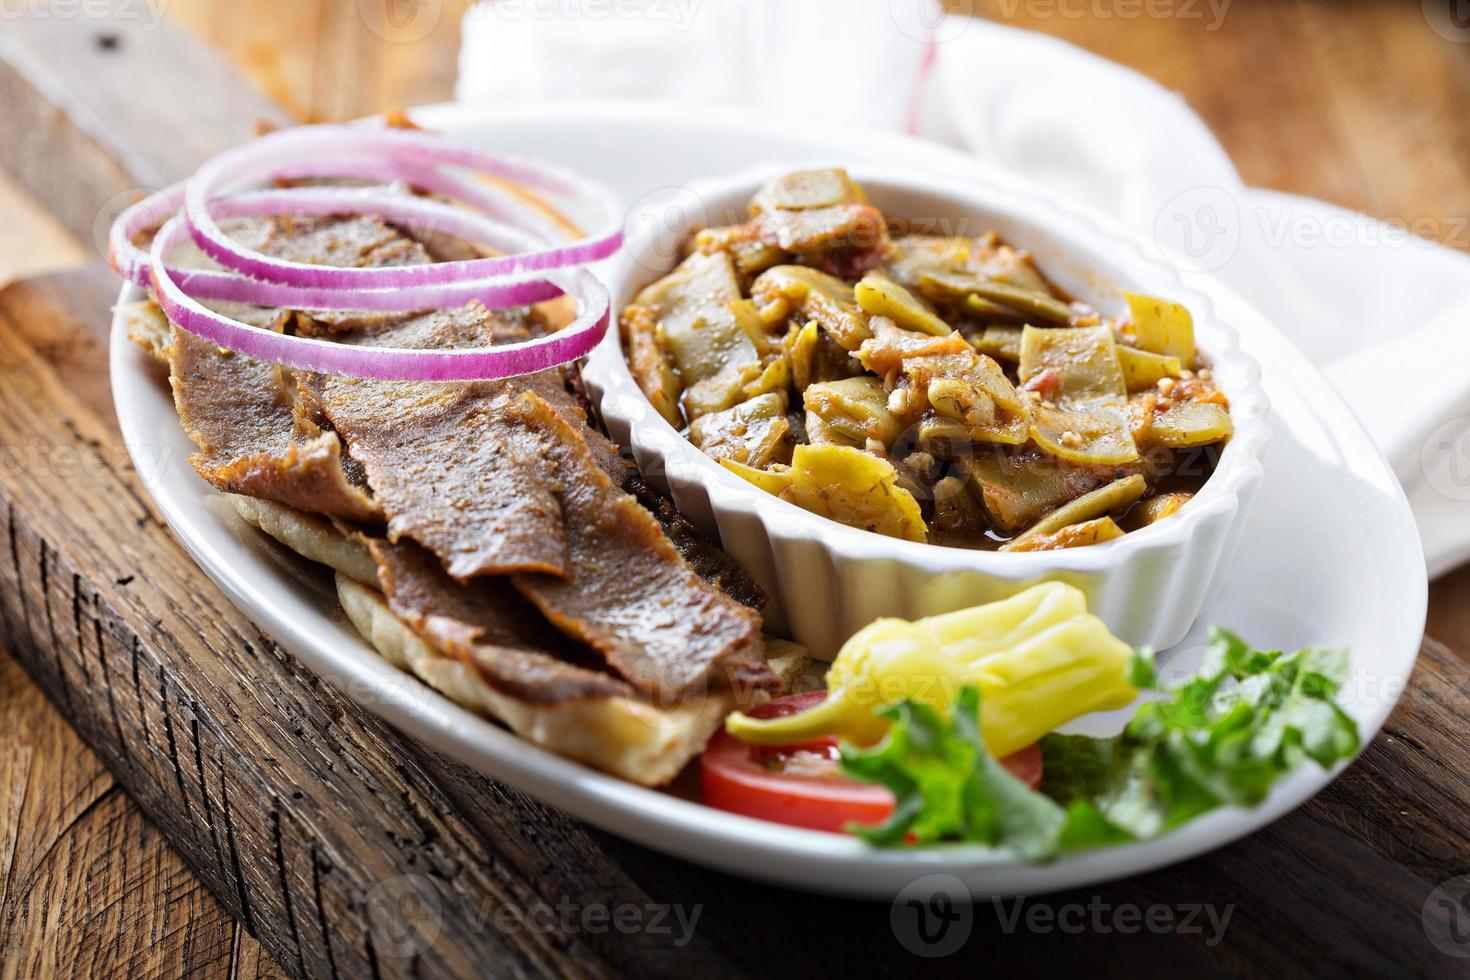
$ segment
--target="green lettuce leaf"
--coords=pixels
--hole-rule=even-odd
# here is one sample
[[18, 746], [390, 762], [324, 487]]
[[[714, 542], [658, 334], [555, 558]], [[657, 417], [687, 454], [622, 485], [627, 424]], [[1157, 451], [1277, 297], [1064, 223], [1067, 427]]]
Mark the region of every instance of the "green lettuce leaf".
[[955, 840], [985, 844], [1030, 860], [1043, 860], [1064, 852], [1155, 837], [1221, 805], [1255, 806], [1265, 799], [1274, 784], [1308, 758], [1325, 768], [1358, 752], [1357, 724], [1334, 702], [1348, 668], [1345, 651], [1311, 646], [1290, 654], [1255, 650], [1229, 630], [1212, 629], [1209, 656], [1195, 676], [1163, 688], [1148, 654], [1137, 655], [1129, 671], [1134, 684], [1159, 691], [1159, 698], [1145, 703], [1121, 735], [1109, 739], [1053, 734], [1043, 738], [1044, 776], [1040, 793], [1031, 790], [989, 755], [980, 739], [978, 691], [962, 688], [947, 719], [925, 705], [906, 702], [882, 709], [891, 726], [885, 740], [870, 749], [842, 748], [842, 768], [852, 778], [887, 786], [898, 800], [894, 814], [883, 825], [850, 829], [879, 847]]
[[844, 744], [841, 749], [842, 769], [855, 779], [885, 786], [895, 794], [897, 808], [886, 822], [872, 827], [853, 825], [848, 829], [874, 844], [882, 846], [955, 840], [986, 844], [1037, 860], [1051, 855], [1065, 818], [1062, 808], [1015, 777], [987, 752], [980, 737], [978, 690], [968, 685], [959, 691], [947, 720], [925, 704], [907, 701], [879, 710], [891, 723], [888, 735], [880, 744], [866, 750]]

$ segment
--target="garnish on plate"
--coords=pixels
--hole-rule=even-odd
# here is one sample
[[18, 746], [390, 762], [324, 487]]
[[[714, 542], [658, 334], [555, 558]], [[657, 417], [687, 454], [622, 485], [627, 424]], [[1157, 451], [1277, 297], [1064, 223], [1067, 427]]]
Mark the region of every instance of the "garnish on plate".
[[1203, 668], [1183, 682], [1161, 686], [1147, 657], [1139, 657], [1132, 668], [1133, 682], [1162, 696], [1145, 704], [1121, 734], [1110, 739], [1052, 733], [1040, 739], [1044, 773], [1039, 792], [1025, 786], [994, 760], [979, 737], [984, 710], [976, 687], [962, 689], [947, 720], [926, 704], [910, 700], [881, 709], [891, 726], [885, 740], [870, 748], [843, 746], [841, 768], [851, 778], [888, 787], [898, 800], [894, 814], [881, 825], [848, 827], [876, 845], [965, 841], [986, 844], [1027, 859], [1048, 859], [1065, 852], [1154, 838], [1220, 806], [1258, 806], [1277, 782], [1309, 758], [1325, 769], [1355, 754], [1359, 747], [1357, 725], [1334, 701], [1347, 667], [1345, 651], [1311, 646], [1290, 654], [1254, 650], [1232, 632], [1217, 627], [1211, 631], [1211, 651]]
[[[827, 691], [791, 696], [728, 718], [703, 758], [706, 802], [724, 809], [795, 825], [852, 832], [878, 847], [973, 842], [1028, 860], [1048, 860], [1066, 852], [1154, 838], [1222, 805], [1255, 806], [1289, 773], [1308, 758], [1326, 769], [1359, 750], [1357, 725], [1334, 700], [1348, 668], [1345, 651], [1313, 646], [1289, 654], [1257, 650], [1223, 627], [1211, 629], [1209, 655], [1197, 672], [1182, 681], [1162, 682], [1149, 653], [1131, 651], [1088, 611], [1081, 591], [1061, 583], [1044, 583], [1003, 601], [913, 622], [882, 620], [852, 636], [826, 675]], [[1086, 714], [1128, 706], [1142, 691], [1152, 693], [1122, 732], [1111, 738], [1061, 734], [1054, 730]]]
[[978, 685], [988, 704], [982, 734], [991, 752], [1001, 757], [1024, 748], [1062, 724], [1089, 712], [1120, 708], [1132, 702], [1138, 693], [1127, 677], [1131, 647], [1111, 635], [1103, 621], [1087, 612], [1085, 595], [1073, 586], [1053, 581], [1037, 585], [1005, 600], [912, 622], [882, 618], [854, 635], [842, 648], [826, 676], [828, 695], [819, 707], [799, 715], [763, 720], [738, 712], [726, 720], [727, 731], [744, 741], [763, 745], [784, 744], [832, 734], [858, 744], [872, 744], [883, 737], [892, 721], [880, 709], [907, 698], [945, 712], [963, 685]]

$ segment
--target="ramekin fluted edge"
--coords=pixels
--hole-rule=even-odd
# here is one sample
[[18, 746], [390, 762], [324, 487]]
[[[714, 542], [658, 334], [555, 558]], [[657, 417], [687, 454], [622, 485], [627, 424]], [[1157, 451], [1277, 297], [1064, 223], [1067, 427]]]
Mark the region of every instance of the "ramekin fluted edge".
[[[1181, 301], [1194, 315], [1199, 345], [1230, 402], [1235, 431], [1203, 489], [1176, 516], [1107, 543], [1055, 552], [999, 553], [908, 542], [848, 527], [763, 493], [703, 455], [651, 407], [627, 369], [615, 327], [589, 359], [583, 376], [611, 434], [632, 452], [645, 477], [670, 493], [682, 512], [718, 539], [770, 594], [766, 623], [828, 660], [851, 634], [882, 615], [913, 619], [1002, 598], [1043, 580], [1068, 581], [1086, 592], [1090, 606], [1125, 642], [1162, 649], [1181, 641], [1223, 580], [1262, 478], [1269, 439], [1269, 402], [1259, 383], [1259, 365], [1241, 350], [1237, 331], [1219, 319], [1208, 297], [1187, 286], [1155, 246], [1098, 214], [1042, 194], [1027, 183], [993, 171], [970, 182], [866, 167], [849, 169], [883, 213], [927, 221], [938, 231], [972, 235], [993, 227], [1007, 241], [1032, 251], [1043, 271], [1067, 291], [1106, 310], [1118, 308], [1120, 287]], [[768, 179], [789, 168], [769, 166], [652, 195], [631, 215], [627, 246], [603, 274], [611, 290], [614, 317], [640, 289], [676, 265], [678, 244], [691, 230], [738, 219], [751, 195]]]

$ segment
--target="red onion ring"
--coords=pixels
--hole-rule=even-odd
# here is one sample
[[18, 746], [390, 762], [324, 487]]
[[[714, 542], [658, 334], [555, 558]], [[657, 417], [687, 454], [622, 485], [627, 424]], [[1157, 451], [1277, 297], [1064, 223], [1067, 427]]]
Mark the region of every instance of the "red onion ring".
[[[345, 159], [284, 166], [274, 174], [274, 179], [296, 179], [330, 172], [333, 176], [409, 182], [415, 186], [463, 202], [488, 217], [554, 241], [563, 235], [556, 225], [533, 208], [500, 189], [456, 177], [435, 167], [390, 160]], [[183, 205], [185, 182], [180, 182], [152, 195], [120, 213], [109, 233], [109, 257], [114, 268], [130, 281], [146, 288], [150, 285], [148, 253], [134, 245], [132, 239], [145, 230], [157, 228]], [[250, 301], [238, 285], [240, 277], [231, 273], [177, 269], [175, 275], [189, 274], [200, 289], [209, 293], [190, 293], [200, 298]], [[296, 302], [285, 286], [272, 294], [282, 299], [261, 300], [260, 305], [291, 305]]]
[[[221, 271], [169, 267], [170, 276], [189, 297], [306, 310], [348, 309], [379, 312], [404, 312], [458, 306], [475, 300], [492, 309], [544, 301], [563, 294], [560, 288], [538, 276], [461, 282], [404, 289], [349, 290], [297, 287]], [[442, 220], [439, 230], [501, 248], [526, 249], [542, 243], [539, 236], [525, 233], [444, 204], [406, 196], [386, 197], [384, 188], [359, 189], [318, 187], [256, 191], [210, 202], [211, 212], [224, 218], [288, 213], [307, 214], [372, 213], [407, 224], [433, 225]], [[170, 216], [183, 198], [183, 185], [175, 185], [124, 211], [112, 227], [109, 246], [114, 267], [127, 279], [145, 287], [151, 285], [151, 257], [132, 243], [133, 236]]]
[[588, 354], [604, 336], [609, 321], [610, 303], [606, 290], [590, 273], [580, 268], [557, 271], [551, 275], [565, 279], [562, 289], [579, 300], [579, 314], [571, 324], [555, 333], [534, 340], [491, 348], [447, 351], [364, 347], [277, 333], [248, 325], [207, 309], [186, 294], [172, 278], [163, 257], [179, 245], [188, 228], [179, 215], [169, 219], [152, 244], [152, 281], [159, 305], [172, 323], [217, 345], [251, 357], [297, 369], [389, 381], [463, 381], [496, 379], [528, 374], [573, 361]]
[[[192, 238], [205, 253], [225, 267], [247, 275], [297, 286], [336, 288], [400, 288], [547, 270], [599, 260], [615, 252], [622, 242], [621, 218], [611, 196], [595, 183], [526, 158], [454, 146], [420, 132], [325, 126], [283, 130], [231, 151], [206, 164], [186, 186], [184, 208]], [[599, 207], [608, 229], [595, 237], [570, 244], [497, 257], [383, 269], [324, 267], [278, 259], [239, 245], [222, 232], [210, 213], [209, 202], [215, 195], [239, 183], [272, 179], [288, 162], [299, 177], [313, 165], [289, 154], [340, 154], [344, 148], [419, 165], [459, 166], [511, 180], [566, 200]], [[333, 175], [325, 165], [318, 175]]]
[[[604, 336], [611, 314], [606, 289], [578, 264], [609, 255], [622, 244], [616, 202], [595, 183], [529, 158], [457, 147], [427, 133], [350, 127], [304, 127], [276, 133], [216, 158], [190, 180], [152, 195], [120, 213], [109, 234], [110, 261], [125, 279], [152, 289], [163, 311], [177, 326], [239, 353], [298, 369], [387, 380], [458, 381], [508, 377], [538, 371], [585, 356]], [[227, 300], [292, 309], [410, 311], [460, 306], [474, 299], [491, 308], [535, 303], [565, 293], [579, 301], [577, 319], [559, 332], [531, 341], [487, 349], [443, 351], [362, 347], [262, 330], [205, 308], [198, 300]], [[225, 236], [215, 219], [282, 214], [329, 215], [374, 214], [396, 224], [441, 231], [507, 253], [484, 259], [372, 269], [351, 269], [282, 261], [244, 247]], [[567, 245], [555, 245], [564, 235], [547, 216], [511, 192], [452, 173], [450, 167], [486, 172], [551, 195], [555, 204], [595, 208], [611, 230]], [[363, 188], [323, 186], [235, 190], [239, 185], [319, 176], [401, 182], [456, 200], [465, 208], [418, 196], [389, 184]], [[166, 261], [187, 235], [230, 271], [174, 268]], [[162, 224], [146, 254], [133, 239]]]

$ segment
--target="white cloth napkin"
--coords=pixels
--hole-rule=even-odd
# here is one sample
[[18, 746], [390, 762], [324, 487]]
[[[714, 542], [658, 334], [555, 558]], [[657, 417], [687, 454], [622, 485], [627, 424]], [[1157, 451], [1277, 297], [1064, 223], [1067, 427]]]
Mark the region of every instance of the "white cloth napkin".
[[458, 93], [460, 101], [506, 103], [598, 96], [749, 105], [782, 116], [916, 133], [954, 145], [1099, 208], [1153, 237], [1181, 267], [1214, 274], [1263, 311], [1323, 369], [1368, 428], [1396, 471], [1414, 509], [1431, 576], [1470, 559], [1470, 257], [1428, 242], [1409, 231], [1314, 200], [1246, 187], [1219, 143], [1179, 96], [1128, 69], [1049, 37], [941, 12], [933, 0], [487, 0], [466, 14]]

